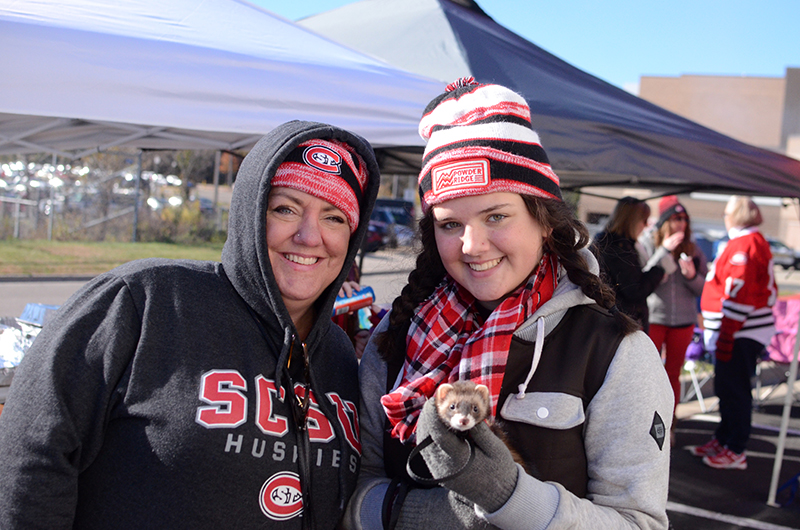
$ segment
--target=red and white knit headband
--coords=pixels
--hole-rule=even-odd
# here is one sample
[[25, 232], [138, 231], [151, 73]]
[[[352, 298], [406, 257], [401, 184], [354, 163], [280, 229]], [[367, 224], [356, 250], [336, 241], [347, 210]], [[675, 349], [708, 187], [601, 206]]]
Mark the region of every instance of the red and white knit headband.
[[304, 192], [328, 202], [342, 211], [349, 221], [351, 234], [356, 230], [360, 219], [360, 205], [367, 180], [367, 171], [365, 161], [348, 144], [335, 140], [314, 139], [299, 144], [280, 165], [270, 184], [274, 187], [288, 187]]
[[532, 130], [529, 106], [522, 96], [500, 85], [476, 83], [473, 78], [463, 78], [449, 85], [445, 92], [429, 103], [419, 124], [419, 133], [427, 142], [419, 178], [420, 196], [424, 212], [432, 206], [453, 198], [503, 191], [561, 200], [558, 176], [553, 171], [537, 134]]

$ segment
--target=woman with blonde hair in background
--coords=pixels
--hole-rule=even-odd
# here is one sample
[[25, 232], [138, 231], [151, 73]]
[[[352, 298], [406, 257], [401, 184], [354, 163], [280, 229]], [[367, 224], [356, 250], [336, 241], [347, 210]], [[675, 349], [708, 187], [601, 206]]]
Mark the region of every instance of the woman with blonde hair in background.
[[750, 197], [733, 196], [725, 207], [724, 220], [729, 237], [727, 244], [721, 249], [704, 286], [701, 301], [706, 349], [715, 355], [714, 388], [719, 400], [720, 422], [712, 439], [704, 445], [689, 448], [693, 455], [703, 457], [703, 462], [714, 469], [747, 469], [745, 447], [750, 435], [752, 406], [751, 381], [760, 354], [775, 332], [774, 319], [771, 307], [775, 304], [777, 292], [770, 246], [758, 229], [763, 219], [758, 207]]

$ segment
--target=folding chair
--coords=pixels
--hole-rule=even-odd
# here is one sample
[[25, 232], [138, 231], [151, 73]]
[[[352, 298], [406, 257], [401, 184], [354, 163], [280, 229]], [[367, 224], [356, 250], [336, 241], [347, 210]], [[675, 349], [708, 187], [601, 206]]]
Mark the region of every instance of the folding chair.
[[[798, 323], [800, 315], [800, 299], [796, 298], [779, 299], [773, 308], [775, 320], [776, 333], [772, 338], [765, 351], [765, 355], [757, 365], [754, 401], [754, 406], [761, 406], [783, 384], [788, 383], [789, 371], [789, 366], [793, 355]], [[765, 383], [770, 387], [762, 396], [762, 387]], [[793, 391], [794, 399], [798, 401], [797, 391]]]
[[[713, 369], [710, 368], [711, 362], [710, 356], [704, 346], [702, 329], [695, 327], [692, 341], [687, 348], [685, 360], [683, 368], [691, 375], [692, 387], [683, 393], [680, 401], [685, 402], [690, 400], [696, 396], [702, 412], [704, 413], [708, 412], [704, 402], [702, 391], [703, 386], [713, 377]], [[702, 380], [697, 376], [702, 374]]]

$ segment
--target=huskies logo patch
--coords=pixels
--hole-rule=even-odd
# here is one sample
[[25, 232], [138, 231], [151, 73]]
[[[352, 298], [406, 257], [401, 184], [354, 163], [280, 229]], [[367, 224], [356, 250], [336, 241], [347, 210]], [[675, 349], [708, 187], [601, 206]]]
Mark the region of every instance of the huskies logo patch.
[[490, 168], [489, 161], [485, 159], [471, 159], [473, 160], [459, 161], [441, 165], [434, 168], [431, 173], [432, 183], [432, 190], [434, 194], [472, 188], [489, 186], [490, 182]]
[[300, 515], [303, 510], [302, 492], [299, 477], [296, 473], [286, 471], [277, 473], [268, 479], [261, 488], [259, 501], [262, 512], [271, 519], [279, 521], [287, 520]]
[[341, 174], [341, 168], [342, 160], [341, 156], [330, 148], [320, 145], [308, 146], [303, 153], [303, 159], [306, 164], [319, 170], [328, 173], [337, 175]]

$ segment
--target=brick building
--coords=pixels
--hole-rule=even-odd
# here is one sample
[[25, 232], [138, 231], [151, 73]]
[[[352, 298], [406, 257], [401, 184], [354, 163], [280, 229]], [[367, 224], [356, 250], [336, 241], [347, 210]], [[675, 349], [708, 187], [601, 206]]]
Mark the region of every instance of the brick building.
[[[640, 97], [684, 117], [743, 142], [800, 159], [800, 68], [787, 68], [785, 77], [683, 75], [676, 77], [643, 76], [640, 81]], [[794, 248], [800, 248], [800, 206], [796, 200], [757, 199], [765, 219], [762, 230], [766, 235], [779, 238]], [[715, 232], [723, 228], [722, 213], [728, 197], [705, 194], [694, 194], [680, 197], [689, 211], [695, 227]], [[579, 212], [581, 219], [590, 223], [601, 219], [612, 210], [616, 201], [583, 195]], [[650, 195], [648, 190], [635, 189], [607, 190], [607, 196], [631, 195], [645, 198]], [[651, 202], [652, 210], [657, 211], [657, 200]]]

